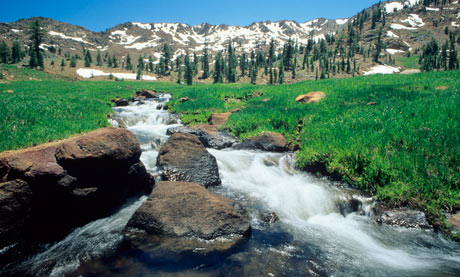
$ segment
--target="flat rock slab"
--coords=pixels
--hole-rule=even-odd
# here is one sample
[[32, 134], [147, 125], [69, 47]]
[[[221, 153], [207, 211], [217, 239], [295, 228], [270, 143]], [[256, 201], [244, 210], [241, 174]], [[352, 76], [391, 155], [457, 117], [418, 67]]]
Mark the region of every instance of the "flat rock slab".
[[167, 131], [167, 135], [171, 135], [177, 133], [186, 133], [195, 135], [203, 144], [207, 148], [222, 149], [232, 147], [232, 145], [238, 142], [236, 138], [224, 131], [219, 131], [216, 126], [211, 125], [207, 124], [201, 124], [193, 126], [190, 127], [182, 126], [170, 128]]
[[283, 135], [278, 133], [268, 132], [264, 133], [248, 139], [239, 144], [234, 145], [234, 149], [256, 149], [265, 151], [278, 152], [283, 152], [288, 150], [287, 146], [287, 142]]
[[157, 165], [162, 172], [163, 177], [167, 180], [174, 181], [179, 181], [194, 182], [206, 187], [220, 185], [221, 181], [219, 176], [219, 172], [216, 159], [206, 149], [198, 137], [190, 133], [174, 133], [160, 149], [157, 161]]
[[398, 226], [408, 228], [432, 229], [432, 227], [427, 220], [424, 212], [408, 209], [390, 209], [381, 211], [376, 214], [376, 221], [381, 224], [385, 224], [394, 226]]

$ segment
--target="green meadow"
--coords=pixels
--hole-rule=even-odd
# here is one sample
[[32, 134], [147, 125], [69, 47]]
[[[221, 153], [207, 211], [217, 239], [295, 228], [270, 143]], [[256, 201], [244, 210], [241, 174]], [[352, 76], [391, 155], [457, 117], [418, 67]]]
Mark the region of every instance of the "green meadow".
[[[170, 83], [114, 81], [76, 81], [61, 79], [31, 70], [3, 67], [3, 71], [15, 72], [16, 76], [28, 76], [9, 83], [0, 83], [0, 151], [16, 149], [66, 137], [108, 125], [107, 115], [111, 113], [111, 99], [118, 97], [129, 97], [139, 88], [153, 89], [173, 93], [173, 99], [169, 105], [171, 110], [180, 114], [182, 121], [187, 124], [205, 123], [211, 113], [230, 111], [238, 108], [223, 127], [243, 139], [265, 131], [279, 132], [286, 136], [289, 142], [300, 146], [296, 161], [299, 168], [333, 176], [374, 195], [389, 206], [410, 206], [424, 210], [428, 214], [430, 221], [447, 232], [447, 225], [443, 213], [460, 208], [460, 71], [422, 73], [411, 75], [392, 75], [309, 81], [289, 85], [271, 86], [255, 86], [247, 84], [230, 84], [182, 86]], [[295, 97], [312, 91], [324, 91], [327, 97], [318, 103], [306, 104], [295, 103]], [[184, 97], [188, 97], [188, 101], [179, 101]]]

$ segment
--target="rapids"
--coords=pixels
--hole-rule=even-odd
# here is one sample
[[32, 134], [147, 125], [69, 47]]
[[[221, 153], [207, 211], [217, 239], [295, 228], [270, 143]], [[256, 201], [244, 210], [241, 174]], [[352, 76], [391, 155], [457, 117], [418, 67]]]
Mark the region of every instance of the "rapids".
[[[296, 170], [294, 166], [294, 153], [283, 154], [231, 149], [218, 150], [208, 149], [216, 157], [223, 185], [212, 190], [217, 193], [236, 200], [248, 210], [252, 218], [253, 232], [247, 242], [226, 253], [200, 255], [199, 250], [186, 254], [176, 255], [153, 249], [148, 253], [125, 248], [122, 244], [123, 238], [122, 231], [131, 216], [147, 197], [131, 199], [110, 217], [100, 219], [76, 229], [61, 241], [43, 247], [42, 251], [30, 257], [17, 266], [17, 272], [25, 272], [31, 275], [137, 275], [181, 275], [185, 274], [247, 276], [261, 275], [276, 276], [280, 275], [313, 276], [460, 276], [460, 246], [432, 231], [376, 225], [371, 216], [373, 199], [362, 195], [357, 191], [336, 183]], [[141, 159], [151, 174], [158, 175], [156, 160], [160, 146], [167, 140], [166, 130], [171, 127], [180, 126], [180, 122], [169, 113], [155, 107], [169, 100], [169, 94], [158, 100], [147, 101], [143, 104], [133, 103], [126, 107], [116, 107], [113, 124], [124, 126], [136, 135], [143, 150]], [[280, 220], [271, 226], [260, 218], [271, 212], [276, 213]], [[351, 198], [359, 202], [358, 209], [350, 209], [347, 204]]]

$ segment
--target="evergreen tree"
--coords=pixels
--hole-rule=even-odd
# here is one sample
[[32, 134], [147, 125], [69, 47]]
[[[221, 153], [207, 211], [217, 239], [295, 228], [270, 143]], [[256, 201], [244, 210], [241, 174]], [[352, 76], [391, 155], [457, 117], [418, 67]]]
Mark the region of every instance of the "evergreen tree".
[[251, 74], [251, 84], [255, 85], [257, 81], [257, 77], [258, 73], [257, 66], [253, 65], [252, 67]]
[[163, 50], [162, 56], [164, 60], [164, 71], [163, 73], [164, 75], [169, 72], [170, 69], [169, 68], [171, 57], [171, 51], [168, 45], [166, 43], [162, 45], [164, 46], [163, 47], [162, 52]]
[[115, 54], [112, 58], [112, 66], [113, 68], [117, 68], [118, 67], [118, 63]]
[[70, 63], [70, 67], [74, 68], [75, 66], [76, 68], [76, 61], [77, 63], [76, 58], [77, 57], [73, 56], [72, 55]]
[[448, 65], [449, 70], [452, 70], [459, 69], [459, 64], [457, 51], [455, 47], [454, 40], [453, 38], [450, 42], [449, 56], [449, 60]]
[[113, 67], [112, 60], [112, 58], [108, 57], [107, 60], [108, 65], [106, 66], [110, 67]]
[[85, 61], [84, 64], [85, 67], [90, 67], [91, 65], [91, 55], [89, 50], [87, 50], [85, 54], [84, 61]]
[[125, 66], [126, 70], [131, 70], [129, 71], [133, 70], [133, 65], [131, 61], [131, 58], [128, 52], [126, 59], [126, 63]]
[[245, 54], [244, 52], [240, 58], [240, 69], [241, 75], [243, 78], [246, 74], [247, 62], [246, 53]]
[[194, 72], [193, 66], [190, 60], [189, 54], [187, 53], [185, 57], [185, 75], [184, 77], [186, 81], [187, 85], [192, 85], [193, 83], [193, 70]]
[[274, 73], [274, 82], [272, 83], [276, 84], [278, 81], [277, 71], [276, 67], [273, 69]]
[[378, 32], [376, 46], [374, 57], [374, 62], [379, 62], [379, 58], [381, 51], [383, 47], [382, 35], [383, 29], [384, 28], [380, 28]]
[[61, 71], [63, 71], [65, 66], [66, 66], [65, 60], [64, 57], [61, 61], [60, 68], [61, 66]]
[[43, 42], [45, 38], [45, 32], [40, 23], [38, 19], [36, 19], [31, 23], [29, 32], [30, 36], [31, 44], [30, 54], [31, 58], [29, 64], [30, 68], [35, 68], [40, 67], [43, 71], [44, 67], [44, 60], [40, 46]]
[[234, 50], [232, 46], [232, 41], [230, 41], [228, 45], [228, 58], [227, 67], [228, 65], [227, 72], [227, 81], [230, 83], [235, 83], [236, 81], [236, 75], [237, 59], [234, 53]]
[[139, 55], [137, 67], [137, 69], [140, 69], [142, 71], [145, 69], [144, 62], [142, 55]]
[[136, 80], [141, 80], [142, 76], [142, 70], [140, 66], [139, 65], [137, 69]]
[[102, 58], [101, 53], [98, 49], [97, 56], [97, 66], [102, 66]]
[[3, 41], [0, 45], [0, 62], [5, 64], [9, 62], [10, 54], [10, 50], [7, 44]]
[[193, 55], [193, 75], [196, 76], [198, 74], [199, 66], [198, 58], [195, 52]]
[[11, 53], [11, 61], [14, 65], [14, 63], [18, 63], [23, 57], [23, 52], [21, 49], [21, 47], [19, 41], [14, 41], [12, 46]]
[[222, 53], [220, 50], [217, 54], [215, 62], [214, 77], [214, 83], [221, 83], [223, 82], [223, 78], [222, 63], [223, 63], [222, 58]]
[[202, 64], [203, 73], [201, 78], [204, 79], [208, 79], [209, 77], [209, 59], [207, 47], [205, 47], [203, 51]]
[[178, 71], [177, 84], [182, 84], [182, 68], [179, 64]]
[[278, 81], [280, 85], [284, 83], [284, 65], [280, 64], [279, 71]]
[[269, 84], [272, 85], [273, 85], [274, 80], [273, 77], [273, 71], [272, 67], [270, 67], [269, 74]]

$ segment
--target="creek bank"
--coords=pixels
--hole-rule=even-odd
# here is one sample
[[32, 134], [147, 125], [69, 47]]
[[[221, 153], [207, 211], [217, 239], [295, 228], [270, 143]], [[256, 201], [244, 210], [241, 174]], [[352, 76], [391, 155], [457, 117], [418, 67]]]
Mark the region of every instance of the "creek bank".
[[[154, 240], [161, 238], [183, 238], [189, 241], [184, 244], [210, 247], [205, 245], [215, 239], [213, 248], [225, 249], [231, 247], [245, 237], [249, 236], [251, 230], [250, 221], [247, 212], [239, 205], [232, 200], [223, 197], [209, 191], [202, 186], [194, 183], [163, 181], [157, 184], [148, 198], [134, 214], [127, 224], [127, 237], [134, 245], [138, 239], [145, 240], [152, 234]], [[140, 238], [136, 233], [141, 233]], [[200, 239], [205, 241], [194, 241]]]
[[216, 186], [221, 184], [216, 158], [209, 153], [199, 139], [195, 135], [187, 133], [175, 133], [169, 137], [165, 144], [160, 148], [157, 160], [157, 165], [163, 176], [166, 180], [191, 182], [199, 184], [206, 187], [212, 186]]
[[119, 206], [127, 197], [142, 193], [149, 193], [155, 182], [140, 160], [141, 149], [137, 140], [131, 132], [123, 129], [103, 128], [75, 137], [30, 148], [0, 153], [0, 249], [16, 243], [25, 244], [51, 240], [63, 235], [74, 227], [79, 226], [106, 215]]

